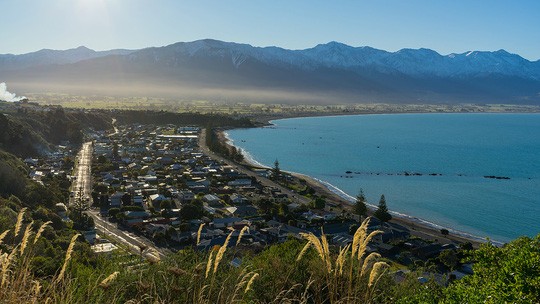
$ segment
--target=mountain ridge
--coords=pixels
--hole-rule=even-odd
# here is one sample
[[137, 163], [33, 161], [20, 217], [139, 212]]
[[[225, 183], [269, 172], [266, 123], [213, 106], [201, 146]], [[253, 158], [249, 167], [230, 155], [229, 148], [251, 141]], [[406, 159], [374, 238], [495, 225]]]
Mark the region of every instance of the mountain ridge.
[[[104, 94], [115, 91], [114, 86], [128, 90], [131, 83], [147, 84], [150, 94], [162, 94], [168, 90], [171, 96], [181, 96], [182, 92], [192, 98], [209, 98], [203, 91], [212, 91], [212, 98], [231, 100], [236, 98], [227, 91], [235, 91], [240, 96], [251, 91], [280, 96], [286, 94], [312, 96], [316, 99], [326, 94], [319, 102], [462, 102], [466, 101], [479, 103], [500, 102], [536, 104], [540, 103], [540, 61], [531, 61], [501, 49], [496, 51], [473, 51], [444, 55], [427, 48], [414, 49], [406, 48], [394, 52], [390, 52], [366, 46], [355, 47], [334, 41], [301, 50], [290, 50], [274, 46], [256, 47], [246, 44], [208, 39], [189, 42], [179, 42], [160, 47], [151, 47], [138, 50], [114, 50], [97, 52], [84, 47], [61, 51], [42, 50], [37, 52], [15, 56], [11, 61], [5, 59], [5, 55], [0, 55], [0, 77], [26, 90], [35, 86], [28, 84], [42, 82], [43, 86], [58, 87], [67, 86], [83, 88], [85, 84], [102, 89]], [[250, 93], [245, 99], [265, 99]], [[48, 57], [42, 54], [55, 53]], [[288, 101], [295, 102], [295, 96]]]

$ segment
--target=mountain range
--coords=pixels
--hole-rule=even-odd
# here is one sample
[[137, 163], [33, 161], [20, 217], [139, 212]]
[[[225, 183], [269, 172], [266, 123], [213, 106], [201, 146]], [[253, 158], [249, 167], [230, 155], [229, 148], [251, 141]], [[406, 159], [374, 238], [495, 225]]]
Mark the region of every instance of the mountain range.
[[303, 103], [348, 103], [371, 102], [414, 103], [485, 103], [540, 104], [540, 61], [530, 61], [502, 50], [492, 52], [474, 51], [457, 54], [442, 55], [430, 49], [402, 49], [394, 53], [369, 47], [352, 47], [335, 41], [302, 50], [290, 50], [277, 47], [254, 47], [250, 45], [206, 39], [190, 42], [181, 42], [161, 47], [153, 47], [137, 50], [116, 50], [97, 52], [84, 47], [62, 51], [46, 50], [20, 55], [0, 55], [0, 82], [7, 82], [11, 89], [20, 93], [51, 92], [82, 94], [135, 96], [155, 96], [179, 99], [213, 99], [219, 101], [245, 101]]

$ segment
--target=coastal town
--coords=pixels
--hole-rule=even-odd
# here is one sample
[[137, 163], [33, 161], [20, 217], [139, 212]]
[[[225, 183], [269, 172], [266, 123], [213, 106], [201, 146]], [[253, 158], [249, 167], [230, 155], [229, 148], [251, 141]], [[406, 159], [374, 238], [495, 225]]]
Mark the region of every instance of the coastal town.
[[[95, 252], [105, 255], [123, 248], [135, 254], [141, 254], [149, 259], [159, 259], [166, 255], [188, 247], [201, 251], [207, 251], [224, 244], [228, 235], [232, 232], [229, 247], [236, 243], [239, 249], [233, 261], [240, 264], [244, 252], [259, 252], [271, 244], [283, 242], [290, 238], [302, 239], [302, 234], [309, 233], [319, 236], [324, 232], [331, 244], [340, 248], [348, 245], [363, 216], [356, 214], [351, 206], [345, 206], [315, 190], [312, 184], [298, 176], [279, 170], [277, 160], [274, 168], [261, 168], [230, 160], [214, 153], [205, 144], [206, 131], [197, 126], [168, 125], [164, 126], [134, 124], [115, 127], [113, 131], [94, 132], [79, 154], [63, 146], [46, 160], [27, 158], [26, 163], [32, 168], [31, 177], [38, 182], [45, 175], [67, 175], [73, 182], [68, 206], [62, 203], [57, 204], [57, 213], [66, 221], [82, 221], [87, 224], [78, 223], [78, 227]], [[398, 221], [383, 222], [372, 216], [368, 231], [384, 231], [370, 242], [368, 252], [377, 252], [403, 268], [396, 272], [396, 279], [410, 268], [432, 264], [436, 266], [436, 271], [425, 276], [439, 276], [441, 282], [451, 278], [460, 278], [471, 273], [471, 265], [459, 263], [460, 250], [471, 247], [470, 243], [451, 242], [443, 237], [449, 231], [442, 231], [440, 240], [421, 238]], [[66, 216], [68, 208], [77, 208], [84, 212], [82, 217], [73, 220]], [[72, 167], [66, 166], [65, 159], [72, 159]], [[89, 171], [82, 175], [81, 170]]]

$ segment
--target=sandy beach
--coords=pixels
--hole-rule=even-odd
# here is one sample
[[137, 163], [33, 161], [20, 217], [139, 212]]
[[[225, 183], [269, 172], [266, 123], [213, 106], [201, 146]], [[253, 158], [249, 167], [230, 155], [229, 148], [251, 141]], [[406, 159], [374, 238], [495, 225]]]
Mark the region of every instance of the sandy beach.
[[[476, 249], [480, 244], [486, 242], [476, 238], [452, 233], [446, 236], [441, 234], [440, 229], [420, 222], [404, 216], [393, 214], [393, 218], [391, 222], [404, 226], [410, 230], [411, 234], [420, 238], [428, 240], [435, 241], [442, 243], [451, 243], [458, 244], [470, 242]], [[304, 180], [320, 195], [326, 196], [326, 201], [337, 204], [347, 209], [351, 207], [351, 202], [338, 195], [321, 182], [307, 175], [296, 173], [290, 173], [296, 177]], [[373, 206], [377, 204], [377, 202], [368, 202], [371, 206], [368, 206], [369, 212], [367, 213], [372, 214], [375, 209]]]

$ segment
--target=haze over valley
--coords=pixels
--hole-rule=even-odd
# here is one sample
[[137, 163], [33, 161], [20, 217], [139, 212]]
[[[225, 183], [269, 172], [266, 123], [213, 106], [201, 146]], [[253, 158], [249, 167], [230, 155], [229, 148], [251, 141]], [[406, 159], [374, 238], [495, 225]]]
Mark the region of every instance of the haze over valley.
[[45, 50], [20, 55], [0, 54], [0, 79], [8, 83], [12, 90], [24, 93], [49, 92], [88, 95], [104, 95], [202, 99], [225, 102], [257, 102], [303, 104], [378, 103], [496, 103], [540, 105], [540, 61], [531, 61], [505, 51], [471, 51], [464, 53], [443, 55], [428, 49], [402, 49], [394, 53], [369, 47], [353, 47], [336, 41], [301, 50], [292, 50], [276, 47], [253, 47], [249, 45], [208, 39], [189, 42], [181, 42], [161, 47], [151, 47], [138, 50], [115, 50], [98, 52], [82, 47], [63, 51]]

